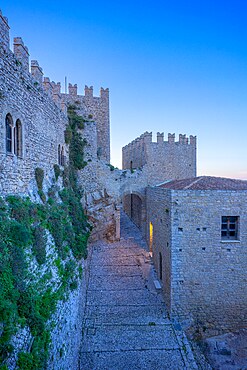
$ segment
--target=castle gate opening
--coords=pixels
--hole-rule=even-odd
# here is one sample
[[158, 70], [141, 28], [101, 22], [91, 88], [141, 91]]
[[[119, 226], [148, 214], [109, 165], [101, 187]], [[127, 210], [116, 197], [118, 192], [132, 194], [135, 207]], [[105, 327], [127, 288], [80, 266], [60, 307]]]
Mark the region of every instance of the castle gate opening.
[[142, 197], [135, 193], [131, 193], [123, 196], [123, 208], [125, 212], [131, 219], [134, 222], [138, 228], [142, 230], [144, 219], [144, 206]]

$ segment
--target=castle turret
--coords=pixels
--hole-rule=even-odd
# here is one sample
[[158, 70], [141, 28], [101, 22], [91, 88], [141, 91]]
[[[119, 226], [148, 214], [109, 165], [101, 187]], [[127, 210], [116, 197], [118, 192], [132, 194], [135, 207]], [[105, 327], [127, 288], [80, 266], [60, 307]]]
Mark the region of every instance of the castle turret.
[[24, 69], [28, 72], [29, 70], [29, 55], [28, 48], [25, 46], [21, 37], [15, 37], [14, 40], [14, 53], [17, 59], [21, 62]]
[[8, 24], [8, 19], [2, 15], [1, 9], [0, 11], [0, 42], [3, 46], [5, 49], [9, 49], [9, 39], [10, 41], [9, 34], [9, 30], [10, 28]]

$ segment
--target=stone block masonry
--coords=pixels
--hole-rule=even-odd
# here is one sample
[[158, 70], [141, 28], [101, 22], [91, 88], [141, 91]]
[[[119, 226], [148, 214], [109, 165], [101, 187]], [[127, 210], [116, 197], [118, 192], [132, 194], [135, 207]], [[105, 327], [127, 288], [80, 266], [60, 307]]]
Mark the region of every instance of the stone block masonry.
[[[247, 263], [247, 251], [246, 247], [247, 235], [247, 183], [239, 180], [230, 180], [235, 186], [239, 185], [239, 189], [228, 188], [229, 179], [206, 178], [195, 178], [194, 183], [187, 180], [179, 182], [185, 184], [183, 188], [172, 188], [180, 181], [175, 181], [164, 185], [147, 189], [147, 239], [150, 243], [150, 237], [149, 224], [153, 225], [152, 245], [154, 256], [154, 261], [159, 277], [163, 284], [164, 298], [172, 316], [178, 316], [182, 322], [192, 324], [193, 330], [199, 330], [202, 336], [210, 336], [246, 327], [247, 323], [246, 299], [247, 295], [246, 275]], [[224, 239], [221, 234], [224, 226], [222, 222], [222, 216], [232, 216], [237, 217], [237, 233], [236, 238]], [[205, 181], [206, 189], [200, 189], [200, 181]], [[220, 183], [219, 189], [215, 189], [214, 185]]]
[[8, 20], [7, 17], [3, 16], [1, 10], [0, 11], [0, 43], [3, 45], [4, 49], [9, 49], [10, 38], [9, 37], [9, 30], [10, 28], [8, 24]]

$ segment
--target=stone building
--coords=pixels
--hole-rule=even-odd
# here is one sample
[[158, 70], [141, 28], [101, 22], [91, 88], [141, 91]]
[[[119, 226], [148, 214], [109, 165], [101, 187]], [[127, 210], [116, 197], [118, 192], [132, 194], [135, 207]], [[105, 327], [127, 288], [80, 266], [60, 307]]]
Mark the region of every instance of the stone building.
[[247, 326], [247, 308], [246, 304], [247, 290], [246, 278], [247, 260], [247, 181], [210, 177], [199, 177], [188, 179], [170, 181], [161, 185], [147, 188], [147, 241], [152, 252], [154, 262], [163, 290], [165, 302], [172, 316], [177, 316], [185, 323], [202, 329], [202, 335], [207, 336], [216, 335], [222, 332], [239, 329]]

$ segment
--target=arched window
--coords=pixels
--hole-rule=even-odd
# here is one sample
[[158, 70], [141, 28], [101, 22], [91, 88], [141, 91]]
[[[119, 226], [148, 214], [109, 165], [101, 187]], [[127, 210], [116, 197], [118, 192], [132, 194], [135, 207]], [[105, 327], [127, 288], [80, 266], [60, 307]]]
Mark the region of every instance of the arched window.
[[12, 147], [13, 143], [12, 134], [13, 122], [12, 118], [10, 114], [7, 114], [6, 119], [6, 149], [7, 153], [12, 153]]
[[22, 156], [22, 128], [21, 121], [19, 119], [16, 121], [15, 134], [15, 154], [20, 157]]

